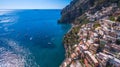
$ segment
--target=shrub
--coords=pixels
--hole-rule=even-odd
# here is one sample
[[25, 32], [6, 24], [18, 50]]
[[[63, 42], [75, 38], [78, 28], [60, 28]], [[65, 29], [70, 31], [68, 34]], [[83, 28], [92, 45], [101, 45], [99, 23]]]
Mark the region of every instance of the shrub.
[[115, 21], [115, 17], [112, 16], [111, 15], [109, 19], [112, 21]]
[[98, 23], [96, 23], [92, 26], [95, 28], [102, 26]]
[[79, 40], [79, 36], [76, 34], [78, 33], [80, 28], [79, 27], [78, 25], [77, 27], [73, 27], [70, 32], [66, 34], [63, 41], [65, 45], [70, 46], [70, 47], [74, 46], [74, 45], [79, 43], [78, 38]]

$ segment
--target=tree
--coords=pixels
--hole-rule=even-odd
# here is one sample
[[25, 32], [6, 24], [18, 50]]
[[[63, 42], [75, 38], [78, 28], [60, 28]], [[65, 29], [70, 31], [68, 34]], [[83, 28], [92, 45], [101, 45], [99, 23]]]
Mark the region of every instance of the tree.
[[120, 16], [118, 16], [117, 21], [119, 21], [120, 23]]
[[110, 60], [108, 60], [106, 64], [106, 67], [113, 67], [113, 66], [110, 62]]
[[95, 0], [90, 0], [90, 5], [93, 6], [94, 6], [95, 2], [94, 4]]
[[116, 44], [120, 45], [120, 39], [117, 39], [116, 42]]
[[102, 26], [98, 23], [96, 23], [92, 26], [95, 28]]
[[110, 0], [110, 2], [115, 3], [113, 2], [118, 2], [118, 0]]
[[109, 19], [112, 21], [115, 21], [115, 17], [112, 16], [111, 15]]
[[118, 7], [120, 8], [120, 0], [118, 3]]

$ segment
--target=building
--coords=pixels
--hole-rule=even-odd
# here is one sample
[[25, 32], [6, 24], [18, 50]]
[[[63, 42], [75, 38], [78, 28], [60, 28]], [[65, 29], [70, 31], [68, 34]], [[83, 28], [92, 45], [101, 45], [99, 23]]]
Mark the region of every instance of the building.
[[96, 57], [99, 63], [100, 67], [106, 67], [107, 63], [109, 59], [108, 55], [105, 54], [100, 52], [101, 53], [96, 54]]
[[120, 67], [120, 60], [110, 55], [105, 54], [100, 52], [101, 53], [96, 54], [96, 57], [101, 67], [111, 66], [114, 67]]
[[89, 51], [93, 54], [95, 54], [96, 53], [99, 46], [99, 44], [91, 44], [89, 48]]
[[93, 55], [88, 51], [83, 52], [85, 53], [85, 57], [91, 66], [96, 67], [98, 66], [98, 62], [94, 55]]

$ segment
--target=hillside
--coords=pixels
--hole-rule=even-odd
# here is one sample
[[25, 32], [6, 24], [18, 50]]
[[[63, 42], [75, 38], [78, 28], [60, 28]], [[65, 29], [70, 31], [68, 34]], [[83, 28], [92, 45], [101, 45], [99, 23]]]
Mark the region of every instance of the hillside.
[[[72, 2], [63, 9], [61, 13], [62, 15], [61, 20], [60, 18], [59, 22], [64, 23], [75, 23], [75, 19], [76, 20], [79, 18], [77, 17], [83, 16], [85, 12], [90, 11], [92, 13], [94, 13], [98, 10], [102, 9], [102, 7], [106, 7], [111, 5], [113, 3], [117, 3], [117, 4], [120, 8], [120, 0], [73, 0]], [[79, 23], [78, 21], [77, 23]]]
[[[61, 63], [61, 67], [120, 67], [120, 46], [120, 25], [120, 0], [73, 0], [72, 2], [63, 9], [61, 13], [62, 15], [61, 20], [60, 18], [59, 23], [72, 23], [73, 26], [72, 27], [68, 33], [64, 36], [64, 38], [63, 42], [65, 47], [66, 53], [66, 58], [62, 64]], [[103, 56], [104, 58], [100, 57]], [[108, 59], [103, 59], [106, 58]], [[114, 62], [109, 62], [112, 61]], [[116, 59], [113, 59], [114, 58]]]

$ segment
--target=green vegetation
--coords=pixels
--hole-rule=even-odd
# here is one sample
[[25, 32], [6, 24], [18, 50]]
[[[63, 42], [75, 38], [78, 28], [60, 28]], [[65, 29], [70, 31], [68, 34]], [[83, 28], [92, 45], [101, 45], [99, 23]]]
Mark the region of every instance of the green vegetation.
[[109, 0], [109, 2], [113, 3], [117, 3], [119, 8], [120, 6], [120, 0]]
[[[90, 8], [88, 7], [87, 6], [88, 5], [93, 6], [94, 7], [92, 8], [98, 10], [102, 8], [102, 6], [105, 6], [106, 4], [106, 7], [110, 5], [108, 4], [117, 3], [120, 8], [120, 0], [90, 0], [89, 4], [87, 3], [83, 3], [83, 5], [86, 5], [86, 8], [87, 9], [82, 9], [84, 8], [84, 6], [80, 6], [80, 4], [76, 2], [80, 2], [77, 0], [75, 1], [73, 0], [73, 2], [71, 2], [71, 4], [65, 8], [64, 9], [62, 15], [62, 20], [61, 18], [60, 22], [73, 22], [75, 26], [64, 36], [63, 43], [65, 44], [66, 48], [68, 51], [67, 57], [68, 56], [69, 56], [74, 49], [73, 47], [74, 45], [79, 43], [79, 36], [77, 35], [81, 26], [84, 24], [86, 24], [90, 22], [87, 18], [86, 13], [85, 15], [86, 10]], [[105, 43], [106, 42], [100, 42], [99, 40], [100, 45], [98, 50], [97, 51], [97, 52], [102, 51], [103, 47], [104, 49]], [[93, 26], [92, 30], [93, 29], [94, 30], [96, 28], [101, 26], [97, 21]], [[111, 16], [110, 17], [109, 19], [112, 21], [115, 21], [116, 20], [115, 17]], [[118, 21], [120, 22], [120, 15], [117, 20]], [[118, 40], [116, 43], [120, 43]], [[92, 12], [91, 10], [91, 13], [94, 13], [95, 11]], [[86, 38], [89, 39], [89, 36]], [[69, 10], [68, 8], [69, 6]], [[109, 42], [111, 42], [110, 40]]]
[[67, 48], [66, 47], [67, 51], [67, 52], [66, 56], [69, 57], [70, 55], [74, 50], [73, 45], [74, 47], [74, 45], [79, 43], [78, 38], [79, 40], [79, 36], [77, 35], [79, 31], [80, 27], [81, 26], [76, 26], [72, 28], [64, 37], [63, 44], [64, 42], [64, 44]]
[[116, 44], [120, 45], [120, 39], [117, 39], [116, 42]]
[[104, 41], [100, 41], [100, 43], [104, 48], [104, 45], [107, 43]]
[[94, 6], [94, 1], [96, 0], [90, 0], [90, 5], [93, 6]]
[[103, 50], [106, 43], [106, 42], [103, 41], [99, 41], [99, 45], [100, 44], [98, 49], [97, 52], [98, 54], [98, 52], [102, 52], [102, 50]]
[[77, 34], [80, 28], [78, 27], [73, 27], [71, 31], [65, 35], [64, 40], [64, 44], [68, 46], [72, 46], [71, 47], [79, 42], [78, 41], [79, 36]]
[[120, 8], [120, 0], [118, 3], [118, 7]]
[[84, 14], [82, 15], [75, 20], [75, 24], [80, 24], [81, 25], [89, 23], [89, 20], [88, 20], [86, 15]]
[[108, 60], [106, 66], [107, 67], [113, 67], [113, 66]]
[[78, 61], [81, 63], [82, 67], [84, 67], [84, 59], [82, 58]]
[[83, 12], [82, 8], [80, 6], [79, 11], [79, 13], [82, 14]]
[[73, 45], [78, 44], [79, 40], [78, 42], [79, 36], [76, 34], [78, 34], [80, 27], [84, 24], [90, 23], [89, 22], [88, 18], [87, 20], [86, 18], [87, 18], [85, 14], [81, 16], [77, 19], [76, 18], [75, 24], [77, 24], [77, 26], [73, 27], [70, 32], [65, 35], [64, 40], [64, 44], [68, 46], [69, 44], [72, 48]]
[[120, 23], [120, 16], [118, 16], [117, 21], [119, 21]]
[[108, 0], [112, 3], [115, 3], [119, 1], [117, 0]]
[[96, 22], [93, 26], [94, 29], [101, 26], [100, 24]]
[[114, 16], [110, 16], [109, 19], [109, 20], [114, 21], [115, 21], [115, 17]]
[[66, 55], [67, 53], [67, 57], [69, 57], [71, 55], [71, 51], [67, 51]]
[[98, 6], [104, 3], [106, 0], [96, 0], [95, 3], [96, 6]]

